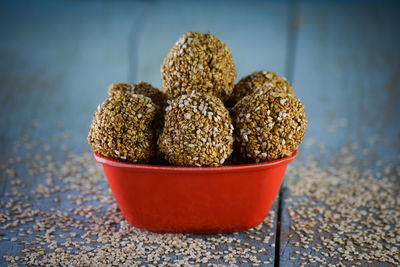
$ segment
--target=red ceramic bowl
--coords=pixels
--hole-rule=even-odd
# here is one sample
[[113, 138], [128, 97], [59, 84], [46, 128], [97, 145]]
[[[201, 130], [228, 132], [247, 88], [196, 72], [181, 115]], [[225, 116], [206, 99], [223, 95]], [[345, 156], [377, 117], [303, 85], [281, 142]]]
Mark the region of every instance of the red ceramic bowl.
[[136, 227], [159, 233], [227, 233], [240, 231], [257, 226], [265, 219], [275, 199], [281, 185], [287, 165], [295, 158], [297, 150], [292, 156], [270, 162], [255, 164], [215, 167], [184, 167], [144, 165], [119, 162], [105, 158], [95, 153], [96, 160], [103, 165], [107, 177], [116, 200], [124, 216], [130, 224]]

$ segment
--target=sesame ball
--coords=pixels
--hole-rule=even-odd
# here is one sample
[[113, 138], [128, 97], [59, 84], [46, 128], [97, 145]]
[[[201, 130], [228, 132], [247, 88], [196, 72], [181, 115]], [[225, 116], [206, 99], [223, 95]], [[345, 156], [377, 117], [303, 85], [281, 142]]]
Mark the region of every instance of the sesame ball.
[[196, 31], [184, 33], [170, 51], [166, 57], [161, 67], [162, 78], [165, 92], [171, 100], [182, 95], [187, 94], [195, 90], [196, 91], [203, 94], [210, 93], [224, 101], [230, 97], [236, 77], [236, 73], [235, 66], [230, 49], [220, 40], [209, 32], [203, 33]]
[[280, 92], [285, 92], [294, 96], [295, 95], [293, 89], [292, 85], [284, 78], [273, 72], [265, 71], [259, 71], [251, 74], [243, 78], [235, 85], [231, 96], [227, 102], [227, 106], [233, 106], [241, 99], [245, 96], [253, 93], [259, 90], [266, 92], [272, 90]]
[[173, 100], [166, 109], [165, 124], [162, 132], [159, 138], [159, 148], [163, 152], [170, 163], [180, 166], [221, 166], [231, 153], [233, 148], [233, 127], [229, 113], [219, 98], [211, 95], [203, 95], [194, 91], [188, 95], [183, 95]]
[[238, 102], [233, 109], [233, 113], [235, 126], [235, 134], [238, 145], [243, 156], [256, 162], [273, 160], [291, 155], [297, 148], [303, 139], [307, 123], [305, 110], [303, 105], [297, 97], [283, 93], [271, 92], [267, 94], [260, 92], [245, 97]]
[[93, 119], [88, 137], [89, 144], [93, 147], [94, 151], [105, 157], [116, 160], [137, 163], [147, 163], [154, 154], [155, 147], [153, 135], [153, 122], [156, 114], [155, 110], [155, 106], [150, 98], [140, 95], [129, 93], [121, 93], [109, 98], [98, 107]]
[[136, 84], [126, 83], [115, 83], [110, 85], [108, 91], [108, 96], [112, 98], [115, 94], [128, 92], [136, 94], [140, 94], [149, 97], [156, 104], [158, 109], [164, 110], [167, 104], [167, 98], [165, 94], [160, 90], [154, 87], [151, 84], [141, 81], [140, 82]]
[[108, 91], [108, 97], [111, 98], [118, 94], [123, 94], [128, 92], [132, 92], [133, 86], [133, 84], [129, 83], [113, 83], [109, 86]]
[[163, 127], [164, 118], [165, 114], [165, 108], [167, 105], [167, 96], [160, 90], [154, 87], [151, 84], [141, 81], [137, 84], [125, 83], [115, 83], [110, 85], [108, 91], [108, 96], [111, 97], [115, 96], [116, 94], [125, 93], [129, 93], [141, 95], [151, 98], [151, 99], [155, 105], [156, 115], [155, 123], [153, 124], [155, 131], [155, 137], [157, 138]]

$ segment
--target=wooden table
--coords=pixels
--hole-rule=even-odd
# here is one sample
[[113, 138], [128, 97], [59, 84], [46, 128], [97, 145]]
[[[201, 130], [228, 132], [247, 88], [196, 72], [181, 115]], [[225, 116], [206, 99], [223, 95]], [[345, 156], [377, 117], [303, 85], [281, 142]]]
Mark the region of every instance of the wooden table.
[[[256, 1], [236, 2], [209, 1], [192, 3], [173, 1], [128, 2], [123, 1], [103, 2], [87, 1], [70, 3], [66, 1], [2, 1], [0, 7], [0, 163], [7, 167], [15, 142], [26, 134], [35, 140], [63, 133], [65, 129], [72, 134], [66, 143], [76, 153], [88, 150], [86, 138], [90, 122], [98, 104], [106, 98], [106, 89], [110, 83], [146, 81], [160, 88], [161, 80], [159, 68], [166, 54], [182, 33], [193, 30], [209, 31], [217, 36], [230, 47], [236, 64], [238, 79], [256, 70], [270, 70], [287, 77], [293, 83], [296, 94], [304, 103], [309, 123], [304, 144], [314, 141], [324, 145], [331, 155], [337, 153], [341, 147], [353, 141], [365, 148], [371, 139], [378, 136], [392, 145], [373, 149], [377, 160], [395, 161], [400, 149], [400, 45], [400, 4], [396, 2], [350, 2], [346, 1], [321, 3], [317, 1], [271, 2]], [[287, 242], [290, 222], [284, 200], [288, 195], [285, 184], [273, 208], [275, 214], [273, 231], [277, 233], [276, 246], [266, 248], [275, 265], [296, 266], [298, 262], [288, 259], [292, 248]], [[6, 193], [10, 188], [11, 177], [2, 171], [0, 175], [0, 201], [7, 201]], [[0, 255], [17, 255], [22, 247], [0, 240]], [[301, 161], [314, 151], [304, 145], [296, 161]], [[36, 181], [30, 180], [27, 184], [33, 188]], [[7, 262], [1, 256], [0, 266]], [[48, 209], [55, 203], [48, 202]]]

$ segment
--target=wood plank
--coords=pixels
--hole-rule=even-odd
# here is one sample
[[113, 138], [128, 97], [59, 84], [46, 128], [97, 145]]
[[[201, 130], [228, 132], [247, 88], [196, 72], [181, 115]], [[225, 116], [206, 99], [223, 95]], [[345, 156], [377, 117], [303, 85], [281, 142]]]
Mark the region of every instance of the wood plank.
[[256, 70], [271, 70], [283, 75], [285, 70], [288, 12], [288, 8], [286, 4], [256, 1], [245, 4], [239, 2], [235, 2], [228, 5], [222, 2], [194, 3], [183, 5], [179, 1], [163, 2], [151, 7], [151, 11], [144, 21], [144, 26], [139, 44], [139, 53], [138, 58], [140, 67], [137, 79], [147, 81], [159, 87], [161, 86], [160, 65], [170, 49], [184, 32], [196, 30], [203, 32], [207, 30], [225, 42], [232, 52], [235, 62], [238, 76], [238, 80]]
[[[93, 111], [106, 97], [106, 91], [109, 83], [116, 81], [126, 81], [129, 61], [128, 52], [129, 42], [129, 35], [136, 22], [136, 14], [141, 13], [141, 6], [137, 4], [124, 4], [116, 6], [111, 4], [101, 3], [90, 3], [75, 5], [52, 3], [45, 2], [19, 11], [17, 6], [10, 6], [10, 11], [2, 17], [5, 21], [10, 20], [11, 15], [18, 14], [17, 21], [23, 22], [7, 26], [2, 28], [7, 38], [2, 39], [1, 46], [3, 55], [2, 68], [7, 68], [3, 75], [1, 89], [9, 97], [4, 99], [6, 106], [2, 106], [2, 110], [10, 112], [2, 112], [2, 137], [5, 143], [16, 138], [17, 133], [10, 131], [22, 126], [20, 122], [21, 118], [30, 120], [43, 118], [42, 123], [55, 125], [59, 122], [65, 123], [65, 127], [81, 136], [86, 135]], [[36, 134], [40, 135], [49, 131], [44, 127], [38, 127]], [[55, 23], [48, 23], [42, 17], [46, 17]]]
[[[11, 197], [4, 194], [10, 193], [13, 187], [10, 183], [15, 179], [4, 172], [4, 168], [15, 169], [18, 177], [28, 186], [22, 190], [30, 195], [37, 185], [44, 183], [46, 176], [31, 176], [25, 167], [15, 162], [16, 157], [26, 157], [28, 152], [32, 155], [32, 162], [38, 162], [33, 158], [36, 154], [43, 158], [48, 153], [42, 149], [44, 143], [50, 144], [52, 148], [60, 147], [59, 143], [64, 143], [76, 152], [87, 151], [86, 137], [93, 112], [105, 98], [108, 85], [112, 82], [125, 81], [128, 73], [129, 59], [128, 50], [130, 34], [137, 24], [137, 19], [143, 8], [142, 3], [121, 3], [117, 5], [106, 2], [77, 2], [72, 5], [66, 1], [53, 2], [49, 1], [32, 2], [28, 1], [20, 2], [1, 2], [0, 11], [0, 33], [4, 38], [0, 39], [1, 70], [0, 89], [1, 94], [0, 103], [0, 148], [2, 152], [0, 162], [2, 166], [1, 181], [1, 201], [9, 201]], [[13, 242], [0, 241], [0, 266], [6, 266], [6, 262], [2, 255], [19, 255], [24, 245]], [[35, 147], [30, 151], [25, 150], [23, 155], [16, 154], [13, 150], [15, 143], [24, 135], [28, 135], [35, 142], [43, 141], [42, 145]], [[48, 211], [52, 208], [59, 208], [61, 204], [54, 201], [34, 201], [32, 197], [29, 202], [32, 208]], [[72, 134], [70, 139], [54, 140], [50, 137], [62, 135], [66, 130]], [[61, 200], [64, 210], [68, 210], [71, 206], [65, 197]], [[62, 158], [65, 152], [60, 151], [49, 154]], [[9, 230], [1, 231], [7, 236], [12, 234]]]
[[[398, 81], [400, 66], [400, 52], [397, 45], [400, 39], [400, 20], [397, 14], [400, 7], [398, 3], [390, 2], [379, 4], [368, 2], [362, 4], [342, 2], [315, 3], [302, 2], [295, 16], [300, 23], [297, 29], [297, 36], [294, 63], [294, 85], [296, 93], [305, 104], [309, 125], [307, 129], [305, 141], [299, 150], [298, 163], [305, 163], [307, 158], [312, 155], [316, 156], [316, 167], [322, 168], [328, 164], [331, 156], [339, 155], [341, 148], [349, 144], [357, 143], [359, 148], [355, 153], [360, 157], [353, 164], [365, 170], [369, 168], [376, 172], [380, 167], [380, 162], [395, 163], [399, 153], [400, 141], [399, 117], [393, 114], [400, 114], [400, 105], [396, 104], [400, 96], [400, 85]], [[322, 256], [310, 248], [322, 242], [318, 240], [325, 232], [317, 233], [317, 226], [308, 229], [315, 233], [314, 243], [307, 248], [298, 247], [292, 243], [298, 241], [296, 234], [289, 228], [295, 223], [289, 219], [288, 207], [295, 207], [287, 199], [299, 200], [293, 197], [286, 186], [283, 192], [280, 250], [280, 266], [299, 266], [303, 252], [305, 256]], [[343, 261], [329, 257], [327, 263], [338, 264]], [[326, 153], [319, 152], [320, 143], [325, 147]], [[387, 266], [382, 263], [374, 262], [372, 266]], [[371, 142], [378, 137], [386, 142]], [[368, 150], [369, 157], [361, 153]], [[305, 176], [298, 179], [310, 179]], [[368, 262], [361, 262], [364, 267]], [[347, 266], [351, 263], [344, 261]], [[365, 160], [367, 166], [362, 165]], [[311, 145], [314, 141], [317, 145]], [[300, 255], [294, 252], [300, 251]]]
[[[167, 51], [183, 32], [194, 29], [209, 30], [225, 41], [232, 50], [236, 61], [239, 78], [259, 69], [270, 69], [282, 74], [285, 70], [288, 13], [286, 4], [256, 2], [247, 5], [236, 3], [228, 6], [224, 3], [194, 4], [186, 7], [176, 2], [148, 3], [108, 3], [86, 2], [70, 5], [66, 2], [43, 2], [26, 6], [7, 3], [2, 10], [1, 24], [8, 27], [0, 27], [1, 33], [10, 37], [0, 41], [0, 51], [3, 60], [0, 64], [0, 70], [5, 70], [0, 81], [2, 104], [0, 108], [1, 124], [0, 136], [3, 154], [1, 164], [16, 170], [18, 177], [26, 183], [27, 187], [20, 190], [29, 194], [37, 185], [45, 183], [45, 175], [30, 175], [24, 166], [19, 166], [12, 151], [13, 142], [28, 133], [35, 143], [42, 138], [42, 144], [28, 152], [23, 149], [24, 156], [31, 152], [33, 161], [35, 156], [44, 157], [47, 153], [51, 154], [64, 143], [76, 153], [86, 151], [86, 137], [92, 114], [96, 107], [106, 96], [106, 88], [110, 82], [145, 80], [160, 86], [159, 67]], [[243, 247], [264, 251], [253, 256], [264, 264], [273, 264], [277, 206], [276, 202], [269, 217], [272, 218], [272, 226], [265, 224], [258, 229], [232, 235], [224, 235], [225, 238], [238, 237]], [[59, 193], [59, 203], [50, 199], [30, 201], [31, 207], [50, 212], [52, 208], [66, 211], [73, 206], [68, 200], [66, 194]], [[0, 246], [3, 255], [19, 255], [24, 245], [2, 240]], [[10, 193], [15, 186], [10, 184], [12, 177], [2, 174], [3, 192]], [[223, 253], [233, 246], [222, 245], [209, 252], [217, 255]], [[54, 140], [50, 137], [63, 134], [65, 130], [72, 134], [68, 140], [58, 139]], [[214, 237], [196, 235], [189, 238], [207, 240]], [[55, 156], [62, 161], [66, 155], [61, 149]], [[44, 143], [51, 144], [51, 153], [44, 150]], [[11, 197], [2, 194], [1, 201], [9, 201]], [[5, 236], [14, 236], [12, 232], [4, 229]], [[251, 263], [250, 259], [238, 259], [243, 263]], [[19, 240], [33, 240], [31, 235]], [[0, 264], [5, 266], [6, 262], [1, 256]], [[210, 15], [210, 20], [204, 20], [204, 14]], [[144, 24], [143, 31], [135, 25]], [[222, 257], [214, 263], [224, 263]], [[253, 30], [248, 32], [250, 25]], [[10, 25], [13, 20], [17, 22]]]
[[[258, 2], [245, 3], [233, 2], [228, 5], [224, 2], [194, 3], [183, 5], [179, 2], [163, 2], [151, 8], [151, 13], [145, 19], [139, 46], [139, 67], [137, 79], [147, 81], [161, 88], [160, 65], [170, 49], [184, 32], [196, 30], [203, 32], [207, 30], [225, 42], [231, 50], [235, 61], [238, 79], [258, 70], [270, 70], [282, 75], [285, 74], [286, 69], [288, 34], [289, 8], [286, 4]], [[253, 246], [266, 248], [266, 255], [257, 255], [263, 262], [269, 259], [275, 260], [275, 247], [263, 245], [261, 241], [249, 240], [248, 242]], [[279, 201], [277, 200], [272, 210], [275, 214], [272, 232], [276, 232]], [[238, 233], [241, 240], [248, 240], [248, 232]], [[203, 15], [207, 13], [207, 20]], [[223, 264], [222, 260], [216, 262]]]

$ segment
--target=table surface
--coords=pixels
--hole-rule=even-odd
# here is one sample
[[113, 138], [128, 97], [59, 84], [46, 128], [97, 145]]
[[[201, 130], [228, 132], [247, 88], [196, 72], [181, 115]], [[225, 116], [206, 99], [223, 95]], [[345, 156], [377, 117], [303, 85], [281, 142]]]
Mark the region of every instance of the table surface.
[[[239, 78], [258, 70], [271, 70], [286, 77], [293, 83], [296, 94], [305, 105], [309, 123], [304, 141], [296, 161], [301, 162], [314, 152], [317, 143], [328, 152], [321, 156], [321, 161], [339, 153], [343, 146], [356, 143], [360, 148], [369, 148], [374, 157], [373, 166], [379, 161], [396, 162], [400, 149], [400, 48], [400, 2], [343, 1], [333, 2], [305, 1], [283, 2], [254, 1], [229, 3], [216, 1], [195, 2], [167, 1], [132, 2], [128, 1], [75, 1], [1, 1], [0, 6], [0, 161], [2, 168], [0, 175], [0, 195], [2, 203], [9, 202], [13, 188], [13, 175], [6, 171], [11, 164], [10, 159], [26, 156], [26, 152], [15, 152], [15, 145], [23, 138], [36, 142], [44, 141], [52, 145], [64, 145], [75, 154], [89, 151], [86, 139], [90, 122], [98, 104], [106, 98], [106, 89], [110, 83], [146, 81], [161, 87], [160, 66], [166, 54], [182, 33], [193, 30], [210, 31], [226, 43], [232, 51]], [[274, 216], [269, 231], [275, 234], [265, 249], [264, 265], [298, 266], [300, 261], [292, 259], [295, 248], [289, 240], [292, 232], [285, 199], [290, 196], [285, 183], [272, 209]], [[28, 196], [42, 179], [39, 174], [31, 176], [21, 169], [17, 173], [18, 179], [23, 180]], [[24, 246], [3, 238], [0, 242], [0, 255], [20, 255]], [[38, 206], [48, 210], [54, 208], [68, 210], [71, 204], [61, 195], [59, 202], [38, 200]], [[47, 156], [46, 149], [33, 148], [28, 152], [33, 156]], [[385, 145], [370, 147], [371, 138], [383, 140]], [[249, 238], [249, 243], [260, 248], [264, 243]], [[2, 236], [14, 236], [10, 229], [0, 230]], [[7, 265], [7, 261], [1, 256], [0, 265]], [[62, 158], [60, 149], [55, 156]], [[311, 254], [311, 250], [304, 249], [304, 253]], [[386, 265], [374, 261], [372, 265]], [[238, 238], [247, 238], [245, 233]]]

